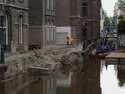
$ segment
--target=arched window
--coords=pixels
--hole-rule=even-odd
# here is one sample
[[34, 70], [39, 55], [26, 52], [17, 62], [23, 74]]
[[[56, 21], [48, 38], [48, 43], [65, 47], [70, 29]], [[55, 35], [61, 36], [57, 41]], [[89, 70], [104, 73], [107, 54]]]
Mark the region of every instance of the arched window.
[[3, 18], [3, 26], [4, 27], [0, 26], [1, 31], [3, 28], [3, 41], [4, 45], [9, 45], [10, 41], [9, 43], [10, 40], [9, 39], [9, 33], [10, 29], [9, 31], [10, 27], [9, 29], [10, 22], [10, 18], [9, 15], [5, 14], [5, 16]]
[[19, 15], [18, 21], [19, 25], [18, 30], [18, 41], [19, 45], [23, 45], [23, 16], [21, 15]]
[[3, 41], [4, 45], [8, 45], [8, 19], [7, 15], [5, 15], [3, 21]]
[[[5, 14], [3, 18], [3, 26], [2, 25], [0, 26], [0, 34], [2, 34], [3, 39], [2, 40], [4, 45], [4, 49], [5, 51], [10, 51], [11, 38], [13, 37], [11, 35], [13, 34], [11, 33], [11, 18], [10, 15], [8, 11], [5, 11]], [[1, 21], [2, 21], [2, 20]], [[1, 22], [2, 23], [2, 22]], [[3, 31], [3, 32], [2, 32]]]

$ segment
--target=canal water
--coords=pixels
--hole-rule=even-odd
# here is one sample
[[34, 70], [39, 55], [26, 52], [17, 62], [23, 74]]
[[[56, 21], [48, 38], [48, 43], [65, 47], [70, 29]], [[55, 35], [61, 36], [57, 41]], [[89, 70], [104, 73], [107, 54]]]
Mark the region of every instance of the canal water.
[[29, 76], [26, 74], [20, 75], [14, 76], [16, 77], [9, 78], [1, 82], [0, 83], [0, 94], [125, 94], [125, 65], [111, 65], [105, 66], [105, 61], [103, 60], [100, 61], [96, 60], [91, 60], [84, 62], [84, 65], [82, 71], [80, 66], [76, 67], [73, 67], [69, 66], [61, 68], [61, 70], [48, 76]]

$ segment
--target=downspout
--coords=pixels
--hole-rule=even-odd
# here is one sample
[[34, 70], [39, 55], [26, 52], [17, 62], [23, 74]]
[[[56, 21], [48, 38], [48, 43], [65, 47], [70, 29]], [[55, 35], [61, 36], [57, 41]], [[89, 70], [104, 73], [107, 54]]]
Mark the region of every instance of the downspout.
[[44, 49], [46, 46], [46, 38], [45, 40], [46, 36], [46, 34], [45, 30], [46, 32], [45, 27], [45, 3], [46, 5], [45, 0], [42, 0], [42, 23], [41, 21], [42, 25], [41, 23], [42, 27], [42, 31], [41, 29], [42, 35], [42, 45]]
[[91, 19], [90, 17], [91, 21], [90, 19], [91, 25], [91, 37], [93, 40], [92, 28], [92, 15], [93, 9], [92, 11], [93, 4], [92, 0], [91, 1]]

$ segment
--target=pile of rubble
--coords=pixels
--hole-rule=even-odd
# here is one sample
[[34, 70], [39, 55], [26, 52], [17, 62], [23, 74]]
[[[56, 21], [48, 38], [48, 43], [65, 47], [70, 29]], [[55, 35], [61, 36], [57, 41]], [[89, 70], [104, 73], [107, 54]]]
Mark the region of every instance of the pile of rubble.
[[70, 64], [75, 64], [82, 63], [81, 49], [80, 49], [76, 47], [69, 47], [71, 48], [64, 46], [55, 46], [47, 49], [43, 49], [31, 51], [27, 53], [14, 55], [12, 56], [10, 56], [6, 58], [6, 64], [8, 64], [8, 69], [6, 73], [7, 76], [11, 74], [12, 75], [14, 75], [19, 73], [23, 73], [27, 72], [28, 65], [29, 66], [33, 66], [37, 67], [50, 68], [51, 70], [55, 70], [60, 68], [60, 66]]

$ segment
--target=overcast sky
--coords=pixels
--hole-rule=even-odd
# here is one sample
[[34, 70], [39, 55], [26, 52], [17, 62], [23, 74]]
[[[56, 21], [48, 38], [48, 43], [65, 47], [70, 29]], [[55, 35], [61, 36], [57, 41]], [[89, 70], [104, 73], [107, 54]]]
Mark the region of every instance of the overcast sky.
[[108, 16], [113, 16], [113, 13], [115, 2], [119, 1], [117, 0], [102, 0], [102, 5], [104, 9], [107, 13]]

